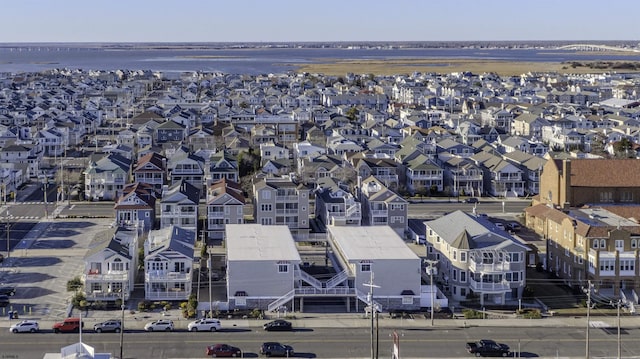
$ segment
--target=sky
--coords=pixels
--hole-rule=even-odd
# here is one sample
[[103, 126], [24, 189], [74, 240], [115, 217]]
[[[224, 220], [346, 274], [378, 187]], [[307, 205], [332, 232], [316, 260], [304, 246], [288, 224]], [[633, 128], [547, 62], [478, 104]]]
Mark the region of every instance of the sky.
[[640, 11], [640, 1], [630, 0], [439, 0], [151, 0], [9, 0], [2, 3], [2, 20], [0, 24], [0, 42], [284, 42], [329, 41], [522, 41], [545, 40], [640, 40], [640, 26], [635, 25]]

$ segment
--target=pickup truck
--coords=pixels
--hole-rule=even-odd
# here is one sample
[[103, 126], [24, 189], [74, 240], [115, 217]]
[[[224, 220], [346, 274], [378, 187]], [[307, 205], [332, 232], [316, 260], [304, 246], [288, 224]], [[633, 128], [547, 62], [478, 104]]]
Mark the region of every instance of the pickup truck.
[[478, 357], [506, 357], [510, 355], [510, 348], [505, 344], [498, 343], [493, 340], [486, 339], [482, 339], [477, 342], [470, 342], [466, 344], [466, 348], [468, 352]]

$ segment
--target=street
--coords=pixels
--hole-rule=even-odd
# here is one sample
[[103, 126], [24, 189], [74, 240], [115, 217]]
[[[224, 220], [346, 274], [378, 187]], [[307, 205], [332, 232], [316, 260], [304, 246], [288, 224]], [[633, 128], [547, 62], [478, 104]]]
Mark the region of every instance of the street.
[[[293, 346], [298, 358], [365, 358], [370, 356], [371, 340], [370, 328], [366, 326], [357, 328], [298, 328], [291, 332], [265, 332], [254, 327], [249, 328], [241, 327], [225, 328], [223, 319], [223, 330], [215, 333], [177, 331], [169, 333], [148, 333], [138, 330], [132, 332], [125, 330], [123, 352], [125, 358], [190, 358], [203, 357], [205, 346], [217, 343], [226, 343], [242, 348], [245, 357], [258, 357], [261, 343], [267, 341], [277, 341]], [[379, 331], [379, 357], [388, 359], [392, 350], [392, 334], [395, 329], [400, 337], [401, 356], [405, 358], [466, 358], [465, 342], [489, 338], [508, 345], [521, 357], [585, 357], [585, 333], [583, 328], [563, 328], [535, 327], [514, 329], [506, 327], [430, 328], [424, 320], [425, 326], [403, 329], [400, 319]], [[50, 332], [31, 334], [13, 334], [3, 330], [0, 334], [0, 344], [4, 357], [19, 358], [40, 358], [46, 352], [56, 352], [63, 346], [78, 342], [78, 334], [54, 334]], [[614, 357], [617, 349], [616, 330], [591, 329], [591, 357]], [[83, 342], [94, 347], [97, 352], [108, 352], [119, 355], [119, 334], [86, 332], [82, 336]], [[640, 332], [638, 328], [624, 329], [621, 345], [623, 358], [640, 355], [640, 342], [634, 339]], [[385, 318], [386, 324], [393, 320]]]

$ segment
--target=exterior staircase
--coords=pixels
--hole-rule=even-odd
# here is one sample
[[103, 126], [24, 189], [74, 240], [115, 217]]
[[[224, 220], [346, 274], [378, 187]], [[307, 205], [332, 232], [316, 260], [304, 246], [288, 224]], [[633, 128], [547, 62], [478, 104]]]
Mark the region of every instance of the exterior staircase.
[[[356, 289], [356, 297], [368, 306], [370, 304], [368, 294]], [[372, 303], [371, 303], [376, 310], [376, 311], [381, 312], [382, 310], [382, 305], [379, 303], [372, 299]]]
[[346, 270], [343, 270], [343, 271], [333, 276], [333, 277], [326, 281], [325, 286], [327, 288], [333, 288], [342, 283], [347, 279], [348, 279], [348, 274]]
[[299, 268], [298, 266], [294, 266], [295, 276], [296, 279], [300, 279], [304, 281], [315, 288], [319, 289], [323, 288], [323, 283], [314, 277]]
[[267, 308], [268, 311], [271, 312], [275, 311], [283, 305], [287, 303], [293, 299], [295, 294], [295, 289], [294, 289], [277, 299], [270, 303]]

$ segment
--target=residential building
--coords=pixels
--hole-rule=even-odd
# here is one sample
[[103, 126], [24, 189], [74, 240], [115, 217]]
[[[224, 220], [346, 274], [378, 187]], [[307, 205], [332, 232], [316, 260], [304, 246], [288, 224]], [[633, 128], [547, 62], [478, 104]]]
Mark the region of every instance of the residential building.
[[154, 152], [152, 152], [145, 155], [138, 160], [133, 172], [133, 176], [134, 182], [145, 183], [150, 184], [156, 191], [161, 191], [167, 180], [167, 161], [165, 157]]
[[547, 161], [543, 167], [540, 182], [540, 197], [537, 203], [549, 204], [561, 207], [579, 207], [586, 204], [627, 205], [640, 205], [640, 161], [633, 159], [552, 159]]
[[547, 240], [546, 253], [543, 264], [546, 270], [553, 273], [567, 285], [580, 290], [588, 280], [592, 282], [599, 296], [612, 299], [623, 298], [625, 306], [634, 312], [635, 294], [640, 288], [640, 278], [637, 273], [640, 268], [639, 248], [640, 244], [640, 224], [600, 207], [564, 209], [557, 209], [541, 203], [525, 209], [526, 226]]
[[309, 189], [303, 185], [296, 182], [288, 177], [271, 178], [266, 178], [260, 179], [253, 185], [254, 203], [254, 216], [256, 223], [264, 225], [286, 225], [290, 228], [295, 239], [307, 237], [309, 230], [309, 219], [310, 209]]
[[114, 200], [121, 196], [124, 186], [128, 182], [131, 175], [131, 171], [132, 161], [117, 154], [110, 154], [108, 155], [96, 155], [89, 160], [89, 164], [85, 172], [85, 198], [91, 200]]
[[123, 194], [119, 197], [114, 206], [116, 221], [120, 226], [125, 226], [131, 228], [138, 228], [143, 231], [147, 232], [155, 227], [156, 211], [156, 200], [158, 193], [152, 185], [145, 183], [136, 182], [126, 185], [123, 189]]
[[134, 287], [138, 264], [137, 248], [138, 238], [138, 230], [116, 227], [100, 233], [98, 237], [94, 238], [91, 246], [84, 257], [84, 269], [82, 278], [87, 301], [115, 302], [117, 300], [128, 300]]
[[407, 229], [408, 211], [408, 202], [395, 192], [387, 188], [375, 177], [372, 176], [361, 181], [358, 186], [357, 191], [357, 196], [361, 203], [362, 213], [362, 221], [363, 225], [374, 226], [389, 226], [400, 235], [404, 235], [404, 231]]
[[329, 177], [325, 177], [317, 180], [315, 194], [315, 216], [324, 226], [338, 226], [342, 225], [353, 226], [360, 226], [362, 221], [362, 216], [361, 203], [356, 201], [355, 197], [338, 183], [335, 179]]
[[223, 239], [225, 231], [226, 224], [240, 224], [244, 223], [244, 209], [246, 200], [243, 194], [243, 191], [239, 183], [223, 178], [209, 186], [207, 192], [207, 225], [206, 227], [208, 239]]
[[162, 300], [183, 301], [188, 299], [192, 290], [192, 268], [194, 260], [194, 247], [196, 239], [196, 232], [171, 225], [165, 228], [149, 232], [148, 239], [144, 242], [145, 294], [145, 300]]
[[165, 186], [160, 203], [160, 228], [165, 228], [171, 226], [177, 226], [186, 230], [191, 230], [196, 231], [198, 222], [198, 208], [200, 195], [199, 190], [188, 182], [184, 181], [175, 184], [171, 186]]
[[528, 247], [520, 243], [516, 239], [487, 220], [458, 210], [435, 220], [425, 222], [426, 228], [427, 254], [428, 259], [437, 261], [437, 274], [434, 278], [448, 297], [455, 302], [478, 300], [479, 305], [503, 305], [521, 300], [526, 282], [527, 253]]

